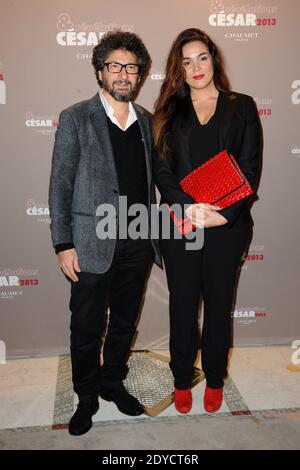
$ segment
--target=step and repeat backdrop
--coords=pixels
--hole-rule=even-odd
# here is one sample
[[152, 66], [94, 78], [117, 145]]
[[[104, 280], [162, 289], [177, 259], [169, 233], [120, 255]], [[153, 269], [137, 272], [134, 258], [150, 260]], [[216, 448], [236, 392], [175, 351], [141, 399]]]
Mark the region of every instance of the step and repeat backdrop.
[[[232, 311], [235, 345], [244, 345], [289, 343], [300, 338], [299, 296], [300, 292], [299, 206], [300, 198], [300, 91], [299, 32], [300, 4], [299, 0], [188, 0], [117, 1], [91, 0], [0, 0], [0, 148], [1, 154], [0, 181], [1, 228], [0, 253], [0, 345], [9, 357], [67, 352], [69, 340], [69, 285], [58, 268], [56, 256], [51, 246], [49, 210], [47, 205], [52, 149], [60, 111], [74, 103], [92, 97], [98, 89], [91, 63], [92, 50], [105, 32], [116, 28], [137, 33], [142, 37], [152, 57], [152, 67], [137, 102], [151, 111], [162, 82], [167, 54], [173, 40], [180, 31], [189, 27], [198, 27], [206, 31], [220, 47], [224, 55], [233, 90], [252, 95], [257, 103], [264, 136], [263, 166], [258, 196], [252, 210], [255, 225], [253, 237], [245, 261], [242, 266], [236, 302]], [[154, 266], [149, 280], [135, 348], [168, 349], [168, 294], [164, 271]]]

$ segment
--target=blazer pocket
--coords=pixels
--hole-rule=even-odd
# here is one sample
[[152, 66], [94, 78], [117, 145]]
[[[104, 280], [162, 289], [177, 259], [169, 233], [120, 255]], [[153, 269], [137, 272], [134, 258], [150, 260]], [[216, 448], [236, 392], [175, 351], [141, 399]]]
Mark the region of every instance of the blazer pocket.
[[72, 216], [75, 215], [73, 216], [78, 216], [76, 215], [80, 216], [95, 217], [95, 214], [91, 214], [86, 212], [80, 211], [72, 211]]

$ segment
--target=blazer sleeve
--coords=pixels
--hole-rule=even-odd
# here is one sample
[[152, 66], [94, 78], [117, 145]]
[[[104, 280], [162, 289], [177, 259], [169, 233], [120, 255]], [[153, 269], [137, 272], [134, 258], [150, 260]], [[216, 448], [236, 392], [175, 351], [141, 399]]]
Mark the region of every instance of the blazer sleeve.
[[[260, 131], [259, 120], [257, 110], [254, 102], [252, 98], [248, 98], [246, 106], [246, 121], [243, 138], [239, 153], [236, 158], [239, 165], [253, 189], [255, 188], [259, 159]], [[228, 220], [228, 226], [232, 226], [235, 222], [242, 210], [248, 203], [247, 198], [246, 198], [228, 207], [219, 211], [217, 211]]]
[[168, 205], [179, 204], [183, 210], [185, 205], [190, 205], [196, 202], [193, 197], [184, 192], [180, 185], [179, 181], [175, 173], [170, 164], [169, 157], [163, 160], [158, 157], [157, 152], [153, 151], [153, 168], [154, 180], [157, 187], [163, 199]]
[[51, 231], [53, 246], [64, 244], [73, 244], [72, 227], [72, 204], [74, 184], [77, 169], [80, 156], [80, 146], [74, 121], [70, 112], [64, 110], [60, 115], [58, 128], [56, 132], [53, 152], [49, 191], [49, 206], [51, 222]]

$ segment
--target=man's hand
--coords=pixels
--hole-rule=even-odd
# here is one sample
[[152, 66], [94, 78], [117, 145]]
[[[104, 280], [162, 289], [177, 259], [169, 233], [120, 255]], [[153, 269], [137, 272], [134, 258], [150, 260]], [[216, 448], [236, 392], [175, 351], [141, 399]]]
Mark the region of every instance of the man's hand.
[[227, 219], [217, 212], [222, 208], [210, 204], [202, 203], [193, 204], [186, 209], [185, 213], [195, 226], [202, 228], [207, 228], [219, 226], [224, 225], [228, 222]]
[[78, 259], [76, 251], [73, 247], [72, 249], [65, 250], [58, 253], [58, 259], [59, 265], [62, 270], [72, 281], [77, 282], [78, 280], [78, 276], [77, 278], [76, 272], [80, 272], [81, 270], [78, 263]]

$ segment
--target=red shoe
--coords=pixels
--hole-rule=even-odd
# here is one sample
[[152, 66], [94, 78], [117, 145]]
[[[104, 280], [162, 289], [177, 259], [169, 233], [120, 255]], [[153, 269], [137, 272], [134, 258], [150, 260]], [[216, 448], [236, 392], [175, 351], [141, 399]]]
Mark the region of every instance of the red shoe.
[[177, 411], [184, 414], [189, 412], [191, 410], [192, 406], [192, 393], [190, 388], [181, 390], [179, 390], [175, 388], [174, 393], [174, 401], [175, 407]]
[[207, 386], [206, 385], [204, 396], [204, 407], [207, 412], [213, 413], [219, 410], [222, 404], [223, 394], [223, 387], [216, 389], [211, 388]]

